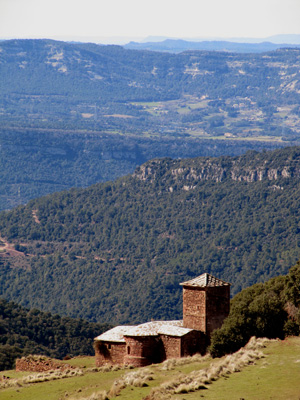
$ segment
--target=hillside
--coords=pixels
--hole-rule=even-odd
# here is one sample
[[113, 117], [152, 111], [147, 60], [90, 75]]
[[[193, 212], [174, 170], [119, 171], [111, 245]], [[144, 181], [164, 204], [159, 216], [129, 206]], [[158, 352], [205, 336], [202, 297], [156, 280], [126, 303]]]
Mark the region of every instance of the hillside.
[[91, 323], [81, 320], [77, 320], [48, 313], [43, 313], [36, 309], [28, 310], [14, 303], [0, 299], [0, 331], [1, 335], [0, 346], [0, 371], [13, 368], [14, 364], [15, 358], [30, 354], [41, 354], [61, 359], [66, 356], [87, 355], [94, 355], [93, 340], [95, 336], [109, 328], [108, 324], [99, 324]]
[[299, 49], [285, 49], [259, 54], [244, 54], [204, 51], [189, 51], [178, 54], [126, 49], [119, 46], [104, 46], [88, 43], [68, 43], [49, 40], [11, 40], [0, 42], [0, 180], [0, 209], [8, 209], [39, 196], [72, 187], [86, 187], [97, 182], [111, 180], [134, 171], [137, 166], [153, 158], [162, 157], [180, 158], [202, 156], [239, 155], [250, 149], [271, 149], [299, 143], [300, 123], [299, 108], [300, 72]]
[[293, 337], [283, 341], [251, 341], [248, 347], [229, 357], [213, 360], [208, 357], [201, 357], [174, 361], [153, 365], [151, 367], [132, 370], [119, 370], [97, 369], [93, 368], [93, 358], [83, 358], [68, 360], [67, 363], [77, 367], [77, 373], [65, 379], [55, 379], [49, 374], [18, 373], [14, 371], [5, 371], [5, 376], [11, 378], [1, 383], [1, 399], [5, 400], [26, 399], [43, 399], [46, 393], [49, 400], [65, 399], [80, 400], [106, 399], [135, 400], [148, 400], [153, 398], [157, 399], [184, 400], [196, 400], [203, 398], [210, 400], [224, 400], [241, 399], [254, 400], [271, 398], [275, 400], [299, 400], [299, 356], [300, 342], [299, 338]]
[[232, 295], [248, 286], [288, 272], [289, 268], [300, 258], [300, 244], [298, 238], [300, 219], [298, 203], [300, 186], [300, 149], [295, 147], [269, 152], [251, 152], [239, 157], [201, 158], [182, 160], [163, 159], [150, 161], [137, 169], [134, 174], [111, 182], [95, 185], [85, 189], [74, 189], [34, 200], [9, 212], [0, 214], [0, 231], [2, 242], [0, 295], [9, 300], [13, 300], [25, 306], [100, 322], [119, 323], [139, 323], [154, 319], [176, 319], [181, 317], [181, 290], [179, 283], [206, 272], [232, 283]]
[[28, 128], [68, 130], [132, 134], [141, 137], [158, 134], [164, 137], [196, 136], [213, 137], [230, 133], [241, 138], [255, 138], [259, 136], [284, 137], [287, 141], [299, 136], [299, 62], [300, 49], [285, 49], [259, 54], [242, 54], [223, 52], [189, 51], [174, 55], [158, 52], [131, 50], [116, 46], [59, 42], [50, 40], [12, 40], [0, 42], [0, 103], [2, 128]]

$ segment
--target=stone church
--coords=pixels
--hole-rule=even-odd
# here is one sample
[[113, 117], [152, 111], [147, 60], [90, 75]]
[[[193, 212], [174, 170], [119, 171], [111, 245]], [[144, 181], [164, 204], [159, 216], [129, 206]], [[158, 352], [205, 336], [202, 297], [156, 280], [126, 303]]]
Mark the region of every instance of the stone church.
[[229, 313], [230, 301], [230, 284], [205, 273], [191, 280], [180, 284], [183, 288], [183, 320], [177, 321], [154, 321], [134, 326], [117, 326], [95, 338], [95, 345], [96, 365], [100, 366], [107, 363], [114, 364], [126, 364], [138, 367], [160, 362], [170, 358], [176, 358], [189, 356], [198, 353], [204, 354], [209, 343], [212, 331], [220, 327]]

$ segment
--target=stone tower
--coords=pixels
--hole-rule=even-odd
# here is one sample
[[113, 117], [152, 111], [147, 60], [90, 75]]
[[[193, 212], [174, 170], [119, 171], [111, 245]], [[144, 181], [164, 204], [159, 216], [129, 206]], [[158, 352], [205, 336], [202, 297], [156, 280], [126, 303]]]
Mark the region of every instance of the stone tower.
[[214, 277], [208, 273], [204, 273], [198, 277], [180, 284], [183, 286], [183, 325], [184, 327], [204, 332], [207, 336], [209, 338], [212, 331], [220, 327], [227, 316], [228, 316], [230, 307], [230, 284]]

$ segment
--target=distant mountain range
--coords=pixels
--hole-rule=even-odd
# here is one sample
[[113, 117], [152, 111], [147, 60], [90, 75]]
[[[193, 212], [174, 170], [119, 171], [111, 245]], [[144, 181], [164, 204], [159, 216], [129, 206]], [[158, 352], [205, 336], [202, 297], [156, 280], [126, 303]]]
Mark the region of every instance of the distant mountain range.
[[[155, 36], [140, 37], [132, 36], [85, 36], [63, 35], [65, 36], [56, 35], [51, 37], [52, 40], [68, 42], [69, 43], [88, 43], [114, 45], [125, 45], [131, 42], [143, 43], [162, 42], [166, 40], [182, 40], [186, 42], [223, 42], [240, 43], [251, 44], [267, 42], [275, 44], [300, 45], [300, 35], [294, 34], [280, 34], [262, 38], [244, 37], [177, 37]], [[0, 41], [11, 40], [18, 39], [15, 37], [2, 37]], [[37, 38], [30, 38], [36, 41]]]
[[221, 51], [241, 53], [259, 53], [273, 51], [282, 48], [300, 48], [300, 43], [285, 43], [287, 42], [274, 43], [270, 41], [256, 42], [239, 42], [215, 40], [207, 41], [189, 41], [181, 39], [166, 39], [161, 41], [137, 42], [130, 42], [122, 47], [129, 49], [158, 51], [174, 53], [180, 53], [186, 51], [192, 51], [196, 50], [207, 51]]
[[263, 53], [246, 54], [195, 50], [174, 54], [163, 52], [126, 49], [120, 46], [107, 46], [88, 43], [69, 43], [50, 40], [11, 40], [0, 43], [0, 209], [8, 209], [44, 194], [73, 187], [86, 187], [96, 182], [110, 180], [134, 171], [135, 167], [150, 159], [158, 157], [182, 158], [200, 156], [239, 155], [249, 149], [272, 149], [300, 142], [300, 49], [286, 49]]
[[244, 43], [253, 44], [258, 43], [269, 42], [277, 44], [287, 43], [288, 44], [296, 44], [300, 45], [300, 34], [281, 34], [267, 37], [262, 38], [240, 37], [220, 38], [222, 37], [210, 37], [188, 38], [182, 37], [180, 38], [176, 37], [153, 36], [149, 36], [143, 39], [130, 39], [130, 41], [143, 42], [143, 43], [154, 42], [161, 42], [168, 39], [178, 40], [182, 40], [190, 42], [205, 42], [210, 41], [221, 42]]

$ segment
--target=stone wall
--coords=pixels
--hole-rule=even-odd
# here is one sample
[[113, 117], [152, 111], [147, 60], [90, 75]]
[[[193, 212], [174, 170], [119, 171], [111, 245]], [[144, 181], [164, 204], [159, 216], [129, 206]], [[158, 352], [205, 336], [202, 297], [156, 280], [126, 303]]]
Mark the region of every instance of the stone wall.
[[59, 363], [50, 358], [43, 356], [38, 356], [30, 355], [16, 360], [16, 371], [20, 372], [20, 371], [43, 372], [60, 369], [59, 370], [73, 369], [73, 367], [68, 364]]
[[199, 331], [192, 331], [182, 337], [181, 350], [181, 357], [184, 357], [191, 356], [197, 353], [204, 355], [205, 354], [207, 345], [206, 340], [206, 335], [203, 333]]
[[213, 330], [220, 328], [224, 320], [229, 315], [230, 301], [230, 285], [225, 286], [205, 287], [183, 287], [183, 323], [184, 327], [201, 331], [205, 333], [209, 337]]
[[126, 364], [132, 365], [136, 367], [140, 367], [148, 365], [159, 362], [165, 359], [163, 346], [161, 341], [158, 336], [135, 336], [133, 337], [129, 336], [125, 336], [126, 346], [126, 355], [124, 360]]
[[164, 350], [164, 352], [163, 359], [160, 361], [164, 361], [166, 359], [173, 358], [177, 358], [181, 357], [181, 345], [182, 339], [181, 337], [177, 337], [165, 335], [161, 335], [161, 339], [163, 344]]
[[224, 319], [228, 316], [230, 308], [230, 286], [206, 287], [206, 320], [207, 321], [206, 332], [209, 338], [212, 331], [222, 326]]
[[199, 330], [206, 333], [206, 297], [205, 288], [194, 287], [183, 287], [183, 326], [187, 328]]
[[105, 364], [124, 364], [124, 359], [126, 352], [126, 344], [117, 342], [116, 343], [106, 342], [95, 342], [95, 348], [96, 366], [101, 366]]

